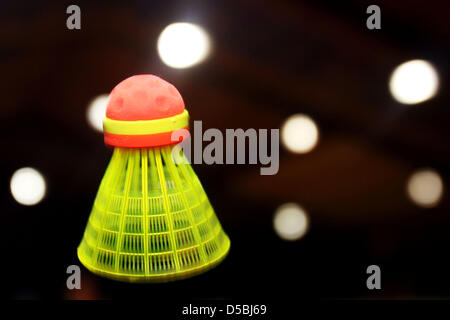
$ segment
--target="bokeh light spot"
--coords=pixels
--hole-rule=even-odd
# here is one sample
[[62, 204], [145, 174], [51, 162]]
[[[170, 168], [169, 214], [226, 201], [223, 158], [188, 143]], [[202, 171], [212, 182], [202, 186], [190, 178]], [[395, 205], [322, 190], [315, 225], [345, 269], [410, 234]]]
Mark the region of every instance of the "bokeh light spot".
[[187, 68], [199, 63], [207, 57], [210, 51], [210, 39], [205, 30], [196, 25], [188, 23], [173, 23], [166, 27], [161, 33], [157, 42], [157, 47], [160, 58], [165, 64], [173, 68]]
[[291, 116], [286, 120], [282, 126], [281, 131], [281, 137], [282, 143], [285, 147], [285, 148], [294, 153], [306, 153], [311, 151], [317, 145], [319, 136], [319, 131], [316, 124], [309, 116], [301, 114], [297, 114]]
[[11, 193], [15, 200], [19, 203], [23, 205], [30, 206], [34, 205], [38, 203], [44, 198], [46, 191], [46, 184], [45, 180], [43, 176], [40, 172], [33, 168], [29, 167], [25, 167], [18, 170], [12, 175], [10, 183], [10, 187]]
[[433, 65], [427, 61], [423, 60], [411, 60], [396, 67], [391, 76], [389, 83], [389, 88], [394, 99], [403, 104], [416, 104], [428, 100], [434, 96], [437, 92], [439, 84], [439, 77], [437, 72]]
[[304, 209], [298, 205], [294, 203], [287, 203], [280, 206], [276, 211], [274, 215], [273, 223], [274, 229], [277, 234], [281, 239], [291, 241], [299, 239], [305, 235], [309, 227], [309, 219]]
[[87, 111], [87, 118], [89, 125], [97, 131], [102, 132], [103, 130], [103, 120], [106, 115], [106, 109], [108, 104], [109, 98], [109, 94], [103, 94], [96, 97], [92, 100], [88, 106]]
[[439, 202], [442, 196], [443, 192], [443, 184], [442, 180], [440, 176], [435, 170], [431, 169], [421, 169], [414, 172], [409, 178], [407, 184], [407, 192], [409, 197], [416, 205], [427, 208], [436, 206]]

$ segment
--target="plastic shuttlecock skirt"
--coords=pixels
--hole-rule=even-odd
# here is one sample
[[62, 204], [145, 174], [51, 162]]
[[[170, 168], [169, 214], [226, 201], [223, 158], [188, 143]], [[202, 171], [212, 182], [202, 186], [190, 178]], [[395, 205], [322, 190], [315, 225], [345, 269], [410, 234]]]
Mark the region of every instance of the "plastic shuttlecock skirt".
[[169, 146], [137, 149], [116, 148], [101, 184], [92, 209], [83, 238], [78, 248], [78, 256], [83, 265], [96, 274], [116, 280], [134, 282], [163, 282], [189, 277], [203, 272], [217, 265], [228, 253], [230, 246], [230, 240], [223, 230], [197, 176], [188, 162], [180, 163], [173, 161], [172, 152], [174, 145]]

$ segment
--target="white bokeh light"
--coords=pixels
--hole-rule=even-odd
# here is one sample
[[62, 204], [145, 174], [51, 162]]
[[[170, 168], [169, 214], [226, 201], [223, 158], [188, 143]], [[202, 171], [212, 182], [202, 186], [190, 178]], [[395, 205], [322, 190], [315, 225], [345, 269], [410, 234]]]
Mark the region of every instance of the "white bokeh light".
[[10, 183], [10, 187], [11, 193], [15, 200], [19, 203], [23, 205], [31, 206], [36, 204], [40, 202], [44, 197], [46, 192], [46, 184], [45, 180], [43, 176], [40, 172], [33, 168], [29, 167], [25, 167], [18, 170], [12, 175]]
[[389, 83], [389, 88], [392, 95], [397, 101], [403, 104], [415, 104], [426, 101], [434, 96], [437, 92], [439, 85], [439, 77], [437, 72], [433, 65], [427, 61], [423, 60], [411, 60], [396, 67], [391, 76]]
[[304, 209], [298, 205], [294, 203], [287, 203], [280, 206], [276, 211], [274, 215], [273, 223], [274, 229], [278, 236], [284, 240], [292, 241], [297, 240], [304, 236], [308, 230], [309, 226], [309, 219]]
[[103, 132], [103, 120], [106, 115], [106, 110], [109, 99], [109, 94], [103, 94], [96, 97], [89, 103], [86, 114], [88, 122], [92, 128], [98, 131]]
[[291, 116], [286, 120], [281, 129], [281, 140], [284, 146], [290, 151], [296, 153], [306, 153], [311, 151], [317, 144], [319, 136], [319, 131], [316, 124], [309, 116], [301, 114], [297, 114]]
[[426, 168], [424, 169], [420, 169], [414, 172], [409, 178], [407, 184], [407, 191], [408, 195], [413, 202], [417, 205], [423, 207], [428, 208], [436, 206], [439, 202], [442, 196], [443, 192], [443, 184], [442, 180], [440, 176], [435, 170]]
[[187, 68], [199, 63], [207, 57], [210, 51], [210, 39], [205, 30], [198, 26], [190, 23], [173, 23], [166, 27], [161, 33], [157, 42], [157, 47], [159, 55], [162, 61], [167, 65], [174, 68]]

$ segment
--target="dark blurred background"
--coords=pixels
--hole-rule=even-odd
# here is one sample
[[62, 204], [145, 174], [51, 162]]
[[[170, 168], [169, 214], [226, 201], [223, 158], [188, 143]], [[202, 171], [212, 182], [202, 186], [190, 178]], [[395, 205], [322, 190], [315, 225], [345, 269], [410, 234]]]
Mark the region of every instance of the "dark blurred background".
[[[262, 297], [269, 299], [282, 296], [324, 298], [450, 298], [450, 213], [450, 198], [445, 187], [449, 177], [450, 154], [449, 69], [450, 38], [449, 5], [442, 1], [377, 1], [381, 11], [381, 30], [369, 30], [366, 26], [368, 1], [143, 1], [2, 1], [0, 5], [0, 85], [2, 89], [0, 139], [2, 151], [0, 161], [0, 210], [2, 225], [0, 236], [2, 286], [1, 295], [8, 299], [98, 299], [143, 297], [208, 298]], [[117, 83], [132, 74], [153, 73], [174, 84], [182, 94], [192, 120], [203, 120], [203, 128], [280, 128], [289, 116], [300, 113], [309, 115], [319, 128], [320, 140], [310, 153], [296, 154], [280, 145], [280, 169], [276, 176], [260, 176], [259, 165], [193, 165], [232, 244], [228, 258], [214, 270], [190, 279], [168, 284], [140, 285], [120, 283], [96, 277], [82, 267], [82, 290], [66, 290], [67, 266], [79, 263], [76, 254], [98, 187], [112, 153], [104, 146], [102, 134], [91, 127], [86, 118], [87, 106], [96, 96], [110, 92]], [[206, 60], [190, 68], [174, 69], [164, 64], [156, 51], [158, 36], [165, 27], [173, 22], [190, 22], [201, 26], [212, 39], [212, 51]], [[411, 59], [424, 59], [433, 64], [439, 75], [439, 90], [434, 98], [413, 106], [398, 103], [388, 90], [389, 76], [398, 65]], [[21, 167], [34, 167], [45, 177], [47, 188], [45, 199], [33, 206], [23, 206], [10, 193], [10, 177]], [[444, 186], [442, 197], [428, 209], [415, 204], [406, 192], [408, 178], [419, 168], [431, 168], [440, 175]], [[309, 230], [297, 241], [285, 241], [278, 236], [273, 227], [274, 213], [279, 206], [287, 202], [300, 204], [309, 218]], [[382, 290], [368, 290], [366, 269], [371, 263], [381, 267]], [[68, 30], [66, 9], [71, 3], [81, 7], [81, 30]]]

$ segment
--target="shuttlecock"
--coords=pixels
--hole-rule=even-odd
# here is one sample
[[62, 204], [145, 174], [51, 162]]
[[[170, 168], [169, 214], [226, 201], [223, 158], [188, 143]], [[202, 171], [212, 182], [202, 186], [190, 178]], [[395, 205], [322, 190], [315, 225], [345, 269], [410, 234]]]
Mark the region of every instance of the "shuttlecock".
[[181, 158], [187, 161], [175, 161], [172, 152], [178, 141], [172, 141], [172, 132], [188, 127], [189, 117], [180, 94], [174, 86], [158, 77], [151, 75], [137, 75], [122, 81], [111, 92], [104, 123], [105, 143], [114, 147], [113, 155], [101, 183], [81, 242], [77, 251], [79, 259], [86, 268], [99, 275], [121, 281], [138, 282], [162, 282], [189, 277], [203, 272], [217, 265], [229, 253], [230, 241], [221, 226], [198, 178], [182, 153]]

